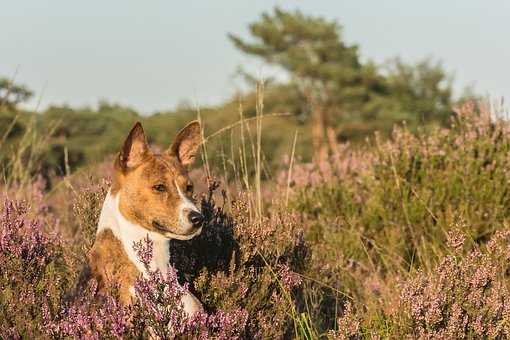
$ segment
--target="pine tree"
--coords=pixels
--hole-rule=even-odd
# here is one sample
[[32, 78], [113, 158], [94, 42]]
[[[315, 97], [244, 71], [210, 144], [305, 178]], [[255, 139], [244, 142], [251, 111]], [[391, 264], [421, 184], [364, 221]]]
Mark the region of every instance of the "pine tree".
[[407, 65], [397, 59], [388, 64], [385, 70], [372, 62], [361, 63], [357, 44], [350, 45], [344, 42], [341, 26], [336, 22], [319, 17], [307, 16], [298, 11], [290, 12], [275, 8], [273, 13], [263, 13], [260, 20], [249, 25], [249, 30], [253, 39], [245, 40], [231, 33], [229, 37], [235, 46], [246, 54], [259, 57], [269, 64], [278, 66], [288, 74], [290, 79], [288, 90], [297, 90], [301, 99], [305, 101], [311, 113], [314, 154], [320, 161], [328, 156], [328, 141], [336, 143], [336, 132], [332, 129], [342, 119], [356, 117], [363, 121], [383, 120], [391, 124], [407, 119], [414, 123], [430, 119], [442, 121], [451, 113], [452, 98], [451, 81], [440, 65], [427, 60], [414, 65]]

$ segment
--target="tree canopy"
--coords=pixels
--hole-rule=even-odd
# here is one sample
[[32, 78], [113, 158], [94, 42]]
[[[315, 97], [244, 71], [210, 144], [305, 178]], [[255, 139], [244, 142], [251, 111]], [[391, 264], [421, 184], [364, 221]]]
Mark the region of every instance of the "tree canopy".
[[452, 97], [451, 79], [439, 64], [427, 59], [414, 65], [409, 65], [396, 58], [384, 65], [378, 65], [370, 61], [362, 62], [357, 44], [348, 44], [344, 41], [341, 24], [320, 17], [308, 16], [298, 11], [291, 12], [276, 8], [272, 13], [264, 13], [259, 20], [249, 25], [250, 39], [244, 39], [234, 34], [229, 34], [229, 38], [238, 49], [247, 54], [260, 58], [269, 64], [278, 66], [289, 75], [288, 91], [298, 91], [299, 106], [310, 108], [315, 147], [320, 148], [324, 143], [328, 130], [336, 127], [342, 122], [355, 120], [370, 121], [380, 118], [394, 122], [405, 120], [417, 122], [442, 121], [451, 113]]
[[6, 78], [0, 78], [0, 108], [5, 107], [8, 109], [14, 109], [17, 104], [27, 101], [32, 95], [32, 91], [22, 85], [16, 84], [12, 81]]

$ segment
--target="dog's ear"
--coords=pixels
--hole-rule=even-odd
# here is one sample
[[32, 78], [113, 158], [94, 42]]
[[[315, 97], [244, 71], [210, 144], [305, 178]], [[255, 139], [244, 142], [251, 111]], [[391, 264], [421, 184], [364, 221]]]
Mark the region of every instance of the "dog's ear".
[[201, 131], [201, 127], [199, 122], [195, 120], [191, 122], [182, 129], [177, 135], [175, 139], [170, 147], [167, 152], [168, 152], [172, 155], [177, 157], [180, 162], [185, 166], [188, 166], [192, 164], [194, 160], [199, 147], [202, 142]]
[[140, 122], [137, 122], [133, 127], [130, 132], [125, 141], [122, 149], [119, 155], [118, 161], [120, 166], [122, 170], [126, 170], [134, 168], [141, 164], [145, 158], [149, 155], [150, 152], [142, 126]]

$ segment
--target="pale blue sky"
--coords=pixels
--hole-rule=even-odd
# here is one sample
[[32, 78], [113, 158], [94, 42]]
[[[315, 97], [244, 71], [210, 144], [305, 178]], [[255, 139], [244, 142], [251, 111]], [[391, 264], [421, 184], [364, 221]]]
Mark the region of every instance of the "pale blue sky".
[[[505, 0], [438, 0], [420, 1], [398, 0], [376, 1], [363, 0], [349, 1], [338, 0], [282, 1], [259, 0], [173, 1], [90, 0], [86, 1], [52, 0], [3, 1], [0, 14], [0, 75], [10, 76], [19, 68], [16, 80], [27, 85], [40, 95], [43, 88], [42, 105], [67, 103], [71, 105], [95, 105], [100, 97], [131, 106], [144, 112], [169, 109], [185, 98], [202, 105], [219, 103], [230, 96], [242, 82], [233, 76], [238, 65], [244, 64], [263, 75], [268, 75], [272, 72], [260, 62], [247, 58], [233, 48], [226, 35], [229, 31], [247, 36], [247, 25], [258, 18], [261, 12], [272, 9], [275, 5], [337, 20], [343, 26], [346, 41], [360, 44], [362, 57], [381, 62], [397, 55], [410, 62], [429, 56], [442, 60], [446, 69], [454, 73], [458, 89], [473, 84], [478, 92], [485, 95], [510, 97], [510, 81], [508, 74], [510, 55], [510, 2]], [[29, 105], [35, 107], [35, 99]]]

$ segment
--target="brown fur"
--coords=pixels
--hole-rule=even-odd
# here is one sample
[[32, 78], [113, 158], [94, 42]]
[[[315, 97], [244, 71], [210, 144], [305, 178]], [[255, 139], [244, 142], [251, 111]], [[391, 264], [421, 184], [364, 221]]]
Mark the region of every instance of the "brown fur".
[[97, 280], [100, 291], [108, 291], [114, 285], [118, 285], [120, 300], [125, 304], [129, 303], [131, 299], [131, 295], [129, 290], [137, 277], [141, 274], [132, 262], [129, 260], [121, 243], [113, 234], [110, 230], [106, 230], [97, 235], [95, 242], [89, 253], [89, 264], [92, 277]]
[[[165, 235], [165, 231], [180, 235], [190, 235], [195, 231], [192, 226], [184, 228], [179, 221], [179, 205], [180, 199], [176, 185], [184, 196], [192, 201], [192, 187], [186, 167], [194, 158], [201, 141], [200, 126], [196, 121], [189, 124], [181, 130], [168, 150], [162, 154], [153, 154], [148, 146], [142, 127], [140, 123], [135, 124], [125, 141], [122, 149], [115, 161], [113, 183], [110, 191], [112, 195], [119, 195], [119, 208], [124, 218], [148, 230]], [[126, 303], [130, 300], [130, 289], [140, 272], [127, 256], [123, 245], [110, 230], [106, 229], [98, 234], [88, 257], [91, 276], [97, 279], [102, 290], [112, 284], [119, 284], [121, 300]], [[155, 189], [156, 186], [163, 186], [166, 190], [160, 191]]]
[[[121, 192], [120, 209], [123, 215], [129, 220], [140, 225], [149, 230], [159, 232], [161, 232], [152, 225], [155, 220], [169, 229], [167, 230], [177, 234], [184, 234], [190, 231], [179, 229], [178, 216], [178, 207], [180, 200], [177, 190], [176, 185], [178, 185], [181, 192], [186, 193], [186, 188], [191, 182], [188, 176], [186, 169], [177, 161], [176, 157], [166, 154], [161, 155], [150, 155], [141, 165], [134, 169], [124, 173], [116, 171], [114, 181], [117, 187], [122, 188]], [[160, 184], [166, 187], [166, 192], [154, 192], [153, 186]], [[188, 193], [188, 198], [192, 200], [191, 193]]]
[[[194, 158], [201, 141], [200, 126], [196, 121], [189, 124], [179, 132], [170, 148], [162, 154], [153, 154], [148, 147], [143, 129], [139, 123], [135, 124], [124, 144], [122, 151], [117, 158], [114, 167], [114, 179], [112, 187], [112, 194], [121, 193], [120, 210], [127, 219], [151, 231], [162, 232], [154, 227], [154, 221], [165, 227], [167, 231], [177, 234], [185, 234], [191, 231], [179, 229], [177, 206], [180, 199], [177, 191], [176, 184], [186, 197], [192, 201], [192, 193], [187, 190], [188, 186], [192, 186], [186, 167]], [[166, 188], [166, 192], [155, 192], [153, 187], [159, 184]]]

